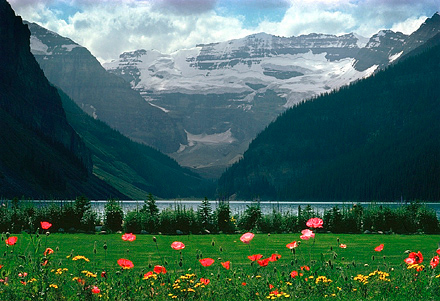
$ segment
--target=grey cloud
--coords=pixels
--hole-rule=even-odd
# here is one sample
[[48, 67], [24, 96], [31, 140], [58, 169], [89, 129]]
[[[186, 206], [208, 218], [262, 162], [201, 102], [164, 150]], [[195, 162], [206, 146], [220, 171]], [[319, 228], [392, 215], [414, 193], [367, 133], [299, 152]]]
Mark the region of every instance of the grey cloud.
[[213, 10], [217, 4], [217, 0], [155, 0], [153, 6], [154, 7], [164, 12], [168, 12], [177, 15], [191, 15], [198, 14]]

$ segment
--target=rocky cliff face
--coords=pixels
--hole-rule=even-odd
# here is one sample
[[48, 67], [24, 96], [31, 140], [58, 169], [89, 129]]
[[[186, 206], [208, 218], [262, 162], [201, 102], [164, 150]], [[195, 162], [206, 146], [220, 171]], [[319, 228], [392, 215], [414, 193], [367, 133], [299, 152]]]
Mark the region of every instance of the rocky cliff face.
[[0, 197], [12, 198], [22, 196], [36, 198], [74, 198], [80, 195], [86, 195], [93, 198], [124, 197], [120, 193], [91, 174], [92, 166], [90, 153], [81, 139], [68, 123], [57, 90], [50, 85], [32, 54], [29, 47], [30, 31], [5, 0], [0, 0], [0, 138]]
[[152, 146], [166, 152], [176, 151], [181, 143], [186, 143], [185, 132], [164, 112], [148, 103], [123, 80], [116, 76], [107, 72], [91, 54], [87, 49], [66, 38], [62, 37], [35, 24], [27, 24], [32, 32], [31, 45], [31, 50], [49, 80], [55, 85], [59, 87], [70, 97], [86, 112], [95, 118], [105, 122], [122, 133], [135, 140]]
[[90, 155], [79, 137], [66, 121], [66, 117], [56, 90], [50, 85], [32, 54], [29, 46], [30, 32], [27, 26], [23, 24], [21, 18], [16, 16], [7, 2], [3, 0], [1, 4], [0, 33], [0, 58], [2, 69], [0, 73], [0, 80], [4, 97], [0, 98], [0, 105], [3, 109], [21, 122], [57, 143], [61, 144], [76, 155], [84, 164], [90, 172], [92, 168]]

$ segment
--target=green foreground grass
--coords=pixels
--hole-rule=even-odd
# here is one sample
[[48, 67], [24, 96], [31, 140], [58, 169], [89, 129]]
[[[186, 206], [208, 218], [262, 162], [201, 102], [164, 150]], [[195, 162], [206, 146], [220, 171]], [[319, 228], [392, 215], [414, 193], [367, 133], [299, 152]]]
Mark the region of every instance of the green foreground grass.
[[[419, 251], [430, 256], [438, 247], [440, 240], [440, 235], [375, 235], [337, 234], [317, 233], [315, 240], [303, 241], [300, 247], [296, 249], [296, 256], [286, 247], [288, 243], [299, 240], [300, 233], [297, 234], [256, 234], [249, 246], [240, 241], [241, 234], [219, 235], [183, 235], [179, 236], [157, 235], [138, 235], [134, 242], [123, 241], [120, 234], [99, 235], [79, 234], [52, 234], [48, 237], [46, 246], [58, 251], [53, 254], [53, 260], [60, 261], [67, 261], [66, 256], [71, 255], [82, 255], [93, 260], [93, 264], [98, 268], [118, 268], [117, 262], [118, 258], [127, 258], [134, 262], [135, 269], [144, 269], [151, 265], [162, 264], [165, 260], [171, 269], [176, 268], [176, 261], [180, 259], [179, 251], [173, 250], [170, 246], [173, 241], [180, 241], [185, 244], [185, 248], [182, 252], [186, 263], [192, 266], [197, 260], [197, 252], [201, 253], [202, 257], [220, 258], [224, 261], [230, 260], [233, 265], [242, 266], [249, 265], [248, 255], [261, 254], [266, 258], [273, 253], [283, 255], [277, 264], [290, 264], [292, 258], [298, 259], [298, 264], [308, 264], [311, 258], [319, 261], [322, 253], [326, 259], [333, 259], [335, 252], [338, 256], [338, 260], [348, 263], [355, 261], [360, 264], [372, 264], [372, 257], [376, 256], [374, 262], [382, 264], [384, 255], [388, 266], [398, 266], [404, 263], [403, 259], [407, 257], [406, 250]], [[16, 244], [16, 252], [23, 253], [30, 248], [29, 243]], [[375, 252], [374, 248], [380, 244], [384, 244], [383, 252]], [[18, 235], [19, 239], [29, 240], [28, 235]], [[347, 244], [347, 249], [339, 249], [339, 244]], [[44, 248], [46, 239], [43, 234], [41, 243]], [[107, 247], [107, 252], [103, 249], [105, 243]], [[156, 237], [157, 244], [153, 241], [153, 237]]]
[[[325, 297], [349, 300], [372, 299], [376, 300], [403, 299], [410, 300], [417, 289], [419, 295], [414, 295], [414, 301], [422, 297], [429, 300], [439, 300], [440, 278], [435, 278], [440, 272], [430, 267], [429, 262], [436, 253], [440, 235], [366, 235], [317, 233], [314, 239], [304, 241], [293, 252], [285, 245], [299, 239], [300, 234], [257, 234], [248, 246], [240, 241], [240, 234], [228, 235], [184, 235], [178, 236], [154, 235], [137, 235], [135, 242], [122, 241], [121, 234], [101, 235], [75, 234], [30, 235], [26, 234], [18, 235], [16, 246], [3, 246], [4, 255], [0, 260], [2, 277], [10, 282], [6, 285], [0, 285], [0, 300], [28, 300], [32, 299], [53, 300], [84, 300], [89, 299], [114, 300], [177, 299], [222, 300], [230, 298], [249, 299], [301, 298], [317, 301]], [[405, 261], [409, 251], [420, 251], [425, 257], [422, 271], [408, 270]], [[274, 254], [282, 255], [279, 260], [262, 267], [246, 258], [253, 254], [262, 254], [264, 259]], [[167, 273], [158, 275], [151, 279], [143, 279], [143, 275], [152, 270], [157, 265], [165, 266]], [[117, 261], [121, 258], [129, 259], [135, 266], [129, 270], [122, 270]], [[216, 261], [210, 267], [203, 267], [197, 259], [210, 257]], [[185, 243], [185, 248], [179, 252], [169, 247], [174, 240]], [[187, 291], [201, 278], [209, 279], [210, 283]], [[173, 286], [179, 277], [187, 277], [180, 281], [187, 281], [187, 287], [182, 286], [177, 289]], [[370, 280], [365, 283], [355, 279], [360, 274], [370, 276]], [[376, 270], [390, 274], [385, 278], [379, 280], [379, 275], [371, 275]], [[41, 255], [47, 247], [54, 249], [54, 253], [45, 257]], [[219, 262], [231, 261], [231, 270], [226, 270]], [[82, 260], [72, 261], [73, 256], [84, 255], [90, 262]], [[101, 289], [100, 294], [91, 294], [91, 290], [95, 285]], [[58, 268], [68, 269], [62, 276], [55, 275]], [[383, 243], [384, 249], [379, 253], [373, 249]], [[320, 275], [332, 280], [328, 282], [318, 281]], [[290, 276], [292, 270], [302, 274], [294, 278]], [[17, 273], [28, 273], [25, 279], [17, 277]], [[95, 275], [88, 278], [83, 271], [88, 271]], [[84, 283], [77, 284], [74, 279], [83, 279]], [[49, 260], [43, 267], [38, 261]], [[311, 271], [300, 270], [305, 266], [309, 266]], [[340, 248], [339, 244], [347, 244], [345, 249]], [[107, 277], [99, 277], [104, 270]]]

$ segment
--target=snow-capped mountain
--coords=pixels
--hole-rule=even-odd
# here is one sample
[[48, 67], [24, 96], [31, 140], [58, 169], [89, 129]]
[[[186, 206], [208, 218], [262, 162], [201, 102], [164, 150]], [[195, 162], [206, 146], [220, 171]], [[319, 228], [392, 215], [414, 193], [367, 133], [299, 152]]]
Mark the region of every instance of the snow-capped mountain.
[[287, 107], [302, 99], [304, 92], [314, 94], [338, 87], [342, 84], [371, 74], [377, 66], [372, 64], [370, 69], [359, 71], [354, 68], [355, 58], [361, 46], [365, 46], [365, 40], [353, 34], [340, 36], [312, 34], [304, 36], [286, 38], [260, 33], [240, 39], [218, 43], [199, 45], [191, 49], [178, 51], [171, 54], [163, 54], [159, 52], [142, 50], [123, 53], [118, 60], [103, 65], [106, 69], [130, 82], [133, 88], [144, 93], [149, 100], [147, 94], [168, 93], [203, 94], [252, 93], [260, 86], [285, 94]]
[[[116, 110], [102, 101], [97, 112], [91, 111], [97, 107], [88, 106], [91, 115], [103, 116], [104, 112], [110, 117], [105, 121], [117, 129], [125, 121], [123, 133], [134, 139], [154, 146], [154, 135], [164, 145], [167, 139], [173, 141], [162, 148], [182, 165], [190, 167], [207, 176], [216, 177], [228, 166], [239, 159], [252, 139], [281, 113], [297, 103], [321, 93], [327, 92], [372, 74], [377, 70], [397, 61], [411, 50], [425, 42], [440, 31], [440, 16], [436, 14], [410, 36], [388, 30], [381, 31], [367, 39], [353, 33], [339, 36], [323, 34], [312, 34], [295, 37], [279, 37], [263, 33], [255, 34], [240, 39], [201, 45], [167, 54], [152, 50], [138, 50], [121, 54], [117, 60], [104, 64], [104, 68], [110, 73], [125, 80], [144, 100], [142, 104], [135, 102], [129, 104], [135, 118], [127, 117], [123, 110]], [[53, 56], [47, 55], [61, 49], [68, 55], [78, 50], [75, 46], [60, 40], [56, 43], [58, 48], [51, 47], [49, 42], [39, 37], [39, 33], [31, 28], [33, 39], [32, 50], [43, 69], [60, 70], [64, 60], [61, 55], [54, 64]], [[156, 110], [153, 116], [161, 116], [153, 119], [146, 114], [137, 114], [136, 108], [147, 105]], [[76, 70], [84, 68], [84, 61], [69, 62], [68, 70], [76, 64]], [[72, 83], [75, 92], [82, 96], [80, 87]], [[63, 78], [65, 86], [75, 73]], [[143, 124], [153, 130], [146, 131], [136, 125]], [[93, 81], [100, 77], [99, 73], [93, 73]], [[107, 84], [100, 87], [105, 91], [111, 87]], [[112, 112], [121, 118], [115, 120]], [[92, 80], [90, 76], [80, 82]], [[52, 60], [52, 68], [46, 63]], [[159, 135], [154, 132], [160, 129]]]
[[371, 75], [374, 71], [396, 60], [402, 53], [402, 44], [408, 36], [390, 31], [382, 31], [370, 38], [365, 38], [353, 33], [339, 36], [319, 34], [311, 34], [287, 38], [261, 33], [230, 41], [202, 45], [168, 54], [163, 54], [157, 51], [138, 50], [121, 54], [118, 60], [103, 65], [108, 71], [123, 78], [149, 102], [180, 121], [187, 134], [188, 143], [182, 145], [172, 156], [181, 164], [195, 168], [201, 171], [206, 168], [216, 173], [240, 158], [251, 139], [286, 109], [305, 99], [338, 88], [351, 82]]

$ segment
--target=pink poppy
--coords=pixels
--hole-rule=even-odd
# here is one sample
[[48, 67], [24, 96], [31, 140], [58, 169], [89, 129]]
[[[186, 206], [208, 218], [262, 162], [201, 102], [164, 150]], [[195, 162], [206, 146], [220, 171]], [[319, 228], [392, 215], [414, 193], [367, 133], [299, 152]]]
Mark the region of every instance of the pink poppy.
[[310, 219], [306, 222], [306, 226], [312, 228], [323, 228], [323, 220], [315, 217]]
[[306, 230], [302, 230], [301, 233], [304, 234], [299, 237], [303, 240], [309, 240], [310, 238], [314, 238], [315, 234], [310, 230], [308, 229], [304, 229]]
[[264, 256], [260, 254], [254, 254], [256, 255], [251, 255], [247, 257], [252, 261], [255, 261], [260, 259]]
[[136, 240], [136, 235], [134, 235], [131, 233], [126, 233], [122, 235], [122, 239], [125, 241], [132, 241]]
[[225, 269], [229, 270], [230, 268], [230, 261], [225, 261], [227, 262], [221, 262], [221, 264]]
[[181, 242], [176, 241], [171, 244], [171, 248], [173, 248], [175, 250], [180, 250], [185, 248], [185, 245]]
[[286, 245], [287, 248], [292, 249], [296, 248], [298, 247], [298, 243], [295, 241], [292, 242]]
[[15, 245], [15, 242], [16, 244], [18, 238], [16, 236], [12, 236], [8, 238], [5, 241], [7, 245]]
[[384, 244], [381, 244], [374, 249], [376, 252], [381, 252], [383, 250], [384, 246]]
[[117, 263], [124, 269], [130, 269], [134, 267], [134, 265], [131, 260], [126, 259], [122, 259], [122, 258], [117, 261]]
[[156, 274], [166, 274], [167, 272], [166, 268], [165, 267], [160, 265], [156, 265], [153, 270]]
[[433, 268], [437, 267], [438, 263], [439, 265], [440, 259], [438, 255], [437, 255], [433, 257], [430, 262], [431, 267]]
[[257, 263], [262, 267], [263, 267], [267, 266], [270, 260], [268, 259], [270, 258], [265, 258], [267, 259], [258, 260]]
[[249, 232], [248, 232], [244, 234], [240, 237], [240, 240], [244, 243], [249, 244], [252, 239], [254, 238], [254, 234]]
[[200, 259], [199, 262], [203, 265], [201, 266], [208, 267], [214, 263], [214, 259], [210, 258], [203, 258], [205, 259]]
[[41, 228], [45, 230], [49, 229], [52, 225], [51, 223], [45, 221], [41, 221], [43, 222], [40, 222]]
[[100, 289], [96, 286], [93, 286], [92, 290], [90, 291], [95, 294], [99, 294], [100, 293]]
[[423, 262], [423, 256], [421, 252], [419, 250], [418, 253], [414, 252], [411, 252], [407, 258], [403, 260], [408, 264], [419, 264]]

